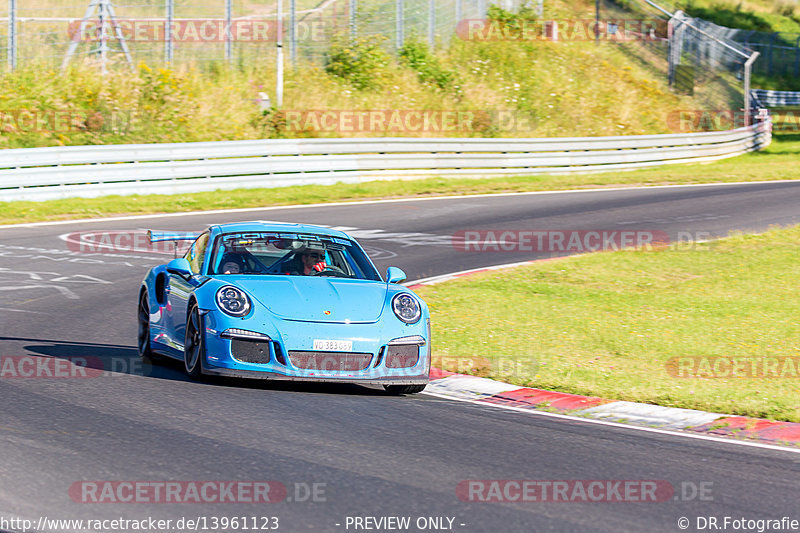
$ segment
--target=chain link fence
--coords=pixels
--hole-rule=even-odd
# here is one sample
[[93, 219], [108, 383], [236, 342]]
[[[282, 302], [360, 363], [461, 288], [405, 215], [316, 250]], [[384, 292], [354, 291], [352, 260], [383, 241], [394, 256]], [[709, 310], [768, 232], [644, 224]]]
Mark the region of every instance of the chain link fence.
[[[700, 19], [694, 18], [698, 25], [707, 33], [713, 37], [731, 42], [746, 49], [759, 52], [760, 57], [753, 65], [753, 74], [757, 74], [771, 77], [791, 77], [800, 78], [800, 34], [787, 32], [769, 32], [731, 28]], [[676, 12], [680, 9], [676, 2], [668, 0], [659, 0], [658, 4], [670, 12]]]
[[[104, 66], [145, 63], [151, 66], [194, 63], [214, 67], [225, 62], [233, 64], [277, 64], [278, 39], [283, 40], [281, 50], [287, 64], [323, 64], [333, 42], [357, 39], [378, 39], [386, 49], [396, 50], [411, 38], [426, 41], [433, 47], [446, 46], [455, 36], [460, 22], [486, 18], [491, 5], [513, 12], [526, 5], [529, 13], [543, 13], [544, 20], [554, 16], [549, 2], [538, 0], [248, 0], [44, 0], [22, 3], [18, 0], [0, 0], [0, 56], [10, 68], [33, 65], [53, 69], [78, 61], [98, 61]], [[598, 20], [606, 32], [615, 24], [638, 18], [650, 22], [652, 29], [632, 40], [609, 43], [602, 39], [600, 44], [615, 46], [657, 78], [666, 79], [674, 92], [692, 96], [697, 107], [709, 109], [747, 110], [751, 71], [774, 70], [779, 62], [800, 69], [800, 49], [778, 53], [781, 46], [772, 41], [756, 42], [757, 34], [723, 27], [664, 7], [652, 0], [597, 0], [584, 6], [580, 19]], [[559, 40], [569, 47], [571, 21], [554, 21], [564, 29]], [[773, 47], [759, 59], [756, 48]], [[753, 49], [741, 43], [739, 39], [751, 39]]]
[[697, 96], [701, 102], [712, 104], [720, 100], [737, 102], [742, 109], [749, 109], [749, 94], [752, 64], [758, 57], [758, 53], [746, 48], [716, 32], [713, 24], [705, 20], [688, 17], [678, 10], [669, 21], [669, 83], [677, 92]]
[[660, 18], [666, 22], [665, 33], [659, 44], [666, 60], [666, 78], [673, 92], [693, 97], [698, 107], [697, 111], [701, 116], [713, 110], [736, 115], [735, 125], [745, 125], [751, 122], [750, 82], [754, 65], [758, 63], [759, 53], [732, 39], [729, 30], [705, 20], [691, 17], [679, 10], [672, 11], [670, 7], [651, 0], [644, 0], [637, 5], [640, 11]]
[[739, 30], [732, 38], [743, 45], [760, 53], [761, 59], [754, 64], [754, 73], [771, 77], [775, 76], [800, 78], [800, 34], [783, 32], [770, 33], [753, 31], [743, 31]]
[[[274, 62], [279, 32], [287, 59], [294, 63], [301, 61], [320, 63], [331, 42], [338, 38], [381, 38], [388, 48], [398, 48], [411, 36], [427, 41], [433, 46], [444, 45], [454, 35], [459, 20], [485, 18], [489, 4], [488, 0], [280, 0], [120, 0], [44, 0], [23, 3], [18, 0], [0, 0], [0, 58], [10, 67], [29, 65], [57, 67], [68, 62], [89, 57], [109, 63], [127, 62], [129, 53], [131, 63], [161, 64], [256, 61]], [[523, 0], [500, 0], [497, 4], [512, 11], [523, 4]], [[282, 32], [278, 31], [279, 8], [281, 12]]]

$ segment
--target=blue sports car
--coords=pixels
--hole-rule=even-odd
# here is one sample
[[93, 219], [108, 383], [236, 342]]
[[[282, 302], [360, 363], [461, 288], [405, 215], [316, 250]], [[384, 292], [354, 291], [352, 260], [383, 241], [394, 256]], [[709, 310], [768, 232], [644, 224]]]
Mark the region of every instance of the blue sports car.
[[384, 281], [361, 246], [344, 232], [317, 226], [267, 222], [248, 222], [212, 226], [200, 234], [149, 231], [150, 241], [193, 241], [184, 256], [150, 269], [139, 291], [138, 324], [138, 349], [143, 358], [162, 356], [183, 360], [188, 376], [217, 375], [273, 379], [381, 384], [391, 393], [406, 394], [421, 392], [428, 382], [430, 366], [430, 321], [428, 307], [414, 292], [398, 284], [407, 277], [399, 268], [389, 267]]

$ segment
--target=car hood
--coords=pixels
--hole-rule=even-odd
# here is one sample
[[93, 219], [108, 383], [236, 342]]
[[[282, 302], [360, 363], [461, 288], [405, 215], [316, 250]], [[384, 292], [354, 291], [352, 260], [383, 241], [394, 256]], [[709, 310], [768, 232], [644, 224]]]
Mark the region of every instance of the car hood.
[[359, 322], [363, 323], [376, 322], [382, 314], [388, 288], [385, 283], [359, 280], [349, 280], [325, 277], [279, 276], [244, 276], [235, 280], [233, 284], [238, 286], [274, 314], [283, 319], [316, 322]]

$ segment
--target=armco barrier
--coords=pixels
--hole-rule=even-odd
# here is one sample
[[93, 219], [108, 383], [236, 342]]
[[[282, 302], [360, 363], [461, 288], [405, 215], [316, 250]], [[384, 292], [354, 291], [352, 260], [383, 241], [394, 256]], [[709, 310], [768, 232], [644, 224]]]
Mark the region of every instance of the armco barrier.
[[750, 92], [754, 107], [772, 108], [800, 108], [800, 92], [784, 91], [778, 91], [754, 89]]
[[763, 148], [772, 140], [769, 120], [752, 126], [724, 132], [608, 137], [523, 139], [436, 138], [365, 138], [236, 141], [196, 143], [63, 147], [0, 150], [0, 201], [41, 200], [74, 197], [93, 197], [114, 194], [172, 194], [226, 189], [267, 187], [436, 176], [492, 175], [585, 172], [638, 168], [673, 163], [701, 162], [724, 158]]

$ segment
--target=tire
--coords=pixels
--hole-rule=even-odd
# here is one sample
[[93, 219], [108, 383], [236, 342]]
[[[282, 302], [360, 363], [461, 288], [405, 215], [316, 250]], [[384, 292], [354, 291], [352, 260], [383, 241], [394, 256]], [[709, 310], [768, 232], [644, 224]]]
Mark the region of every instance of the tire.
[[138, 354], [142, 359], [149, 360], [156, 359], [152, 351], [150, 341], [150, 321], [149, 300], [146, 290], [141, 295], [138, 308], [138, 314], [137, 318], [138, 324]]
[[426, 383], [421, 385], [384, 385], [385, 390], [389, 393], [394, 395], [415, 394], [422, 392], [426, 387]]
[[197, 305], [193, 304], [188, 315], [185, 333], [184, 352], [184, 362], [186, 372], [191, 379], [200, 380], [202, 375], [203, 360], [205, 356], [205, 338], [202, 318], [199, 313]]

